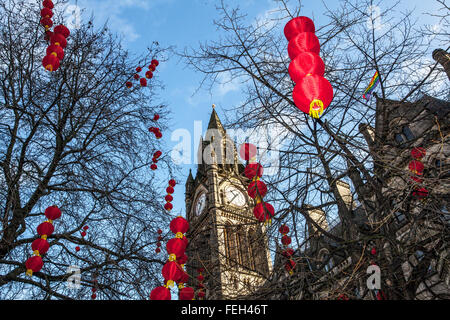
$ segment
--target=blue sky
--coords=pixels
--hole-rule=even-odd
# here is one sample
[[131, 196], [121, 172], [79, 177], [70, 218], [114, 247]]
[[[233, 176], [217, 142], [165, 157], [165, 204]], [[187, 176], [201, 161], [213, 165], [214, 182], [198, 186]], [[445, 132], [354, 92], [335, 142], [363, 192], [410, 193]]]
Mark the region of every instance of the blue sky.
[[[132, 52], [138, 54], [145, 52], [146, 47], [154, 41], [158, 41], [162, 47], [173, 46], [180, 50], [186, 47], [195, 47], [201, 42], [217, 39], [219, 35], [213, 24], [213, 19], [217, 18], [218, 14], [215, 8], [218, 1], [192, 0], [71, 0], [69, 4], [76, 4], [82, 8], [86, 8], [88, 16], [93, 12], [97, 26], [109, 19], [109, 25], [112, 31], [123, 34], [125, 46]], [[172, 112], [172, 119], [171, 126], [173, 130], [183, 128], [191, 132], [193, 139], [194, 121], [203, 121], [203, 132], [208, 124], [212, 103], [216, 104], [218, 113], [221, 118], [225, 118], [223, 109], [230, 108], [242, 99], [236, 82], [213, 88], [212, 94], [202, 89], [193, 95], [198, 86], [202, 76], [185, 67], [176, 56], [167, 62], [159, 65], [156, 75], [163, 82], [165, 89], [160, 93], [161, 101], [167, 103]], [[243, 11], [248, 13], [250, 21], [257, 17], [264, 17], [278, 5], [274, 1], [264, 0], [226, 0], [226, 4], [232, 7], [238, 4]], [[402, 0], [399, 9], [415, 7], [422, 22], [434, 20], [420, 13], [437, 7], [436, 2], [419, 0]], [[184, 182], [190, 168], [195, 169], [195, 165], [182, 165], [184, 176], [179, 178], [180, 182], [175, 189], [174, 200], [175, 212], [184, 212]], [[322, 19], [321, 15], [323, 8], [322, 2], [314, 0], [302, 1], [304, 7], [302, 14], [307, 16], [314, 17], [315, 25], [320, 26]], [[170, 140], [171, 132], [164, 132], [164, 140], [168, 151], [178, 142]], [[338, 0], [326, 1], [328, 7], [332, 7], [340, 4]], [[192, 141], [192, 157], [196, 154], [197, 141]], [[389, 0], [382, 3], [387, 6], [394, 2]]]

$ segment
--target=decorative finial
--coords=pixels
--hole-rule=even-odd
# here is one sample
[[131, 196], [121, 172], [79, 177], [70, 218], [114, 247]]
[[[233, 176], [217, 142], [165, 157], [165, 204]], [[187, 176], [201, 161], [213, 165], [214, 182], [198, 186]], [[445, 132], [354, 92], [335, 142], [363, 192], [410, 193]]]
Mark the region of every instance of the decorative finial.
[[216, 106], [214, 105], [216, 104], [212, 104], [212, 107], [214, 110]]

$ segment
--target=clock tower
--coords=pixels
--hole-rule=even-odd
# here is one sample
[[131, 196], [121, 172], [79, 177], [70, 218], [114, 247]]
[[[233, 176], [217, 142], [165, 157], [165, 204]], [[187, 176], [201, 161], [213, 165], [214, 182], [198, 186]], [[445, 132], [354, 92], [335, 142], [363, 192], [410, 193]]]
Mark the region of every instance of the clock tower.
[[264, 225], [257, 221], [253, 214], [254, 200], [248, 197], [246, 190], [249, 180], [243, 175], [244, 165], [239, 161], [236, 146], [227, 134], [213, 106], [212, 112], [205, 138], [200, 140], [198, 151], [198, 166], [195, 178], [190, 171], [186, 183], [186, 215], [190, 224], [190, 228], [187, 235], [189, 242], [186, 252], [189, 259], [185, 266], [190, 277], [188, 284], [198, 291], [199, 282], [197, 278], [199, 268], [203, 268], [205, 299], [219, 300], [226, 299], [237, 299], [248, 296], [259, 288], [267, 279], [272, 267]]

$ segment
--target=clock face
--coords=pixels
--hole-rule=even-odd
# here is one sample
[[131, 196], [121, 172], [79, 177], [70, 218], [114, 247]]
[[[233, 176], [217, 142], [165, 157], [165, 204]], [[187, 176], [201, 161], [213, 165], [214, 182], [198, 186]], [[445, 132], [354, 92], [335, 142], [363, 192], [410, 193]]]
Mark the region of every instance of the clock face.
[[206, 194], [204, 193], [199, 196], [195, 205], [195, 213], [197, 216], [201, 214], [203, 211], [206, 205]]
[[240, 190], [235, 187], [231, 186], [227, 186], [225, 189], [225, 194], [228, 201], [232, 204], [240, 207], [245, 205], [246, 201], [246, 199], [244, 195]]

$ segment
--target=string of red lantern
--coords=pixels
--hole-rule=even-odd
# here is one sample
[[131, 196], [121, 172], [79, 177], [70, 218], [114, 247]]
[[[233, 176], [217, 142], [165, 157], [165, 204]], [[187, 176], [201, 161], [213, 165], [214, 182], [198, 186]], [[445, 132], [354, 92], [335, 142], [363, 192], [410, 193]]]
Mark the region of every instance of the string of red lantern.
[[421, 176], [423, 176], [424, 166], [422, 162], [422, 158], [426, 156], [426, 150], [420, 147], [416, 147], [411, 150], [411, 155], [413, 159], [409, 164], [408, 167], [410, 171], [413, 175], [409, 177], [417, 184], [414, 187], [413, 196], [421, 200], [423, 200], [427, 197], [429, 192], [425, 187], [421, 187], [420, 185], [423, 181]]
[[[86, 235], [86, 232], [89, 228], [86, 224], [83, 228], [83, 232], [82, 230], [81, 235], [83, 238], [83, 240]], [[80, 251], [80, 247], [78, 246], [77, 245], [75, 249], [76, 251], [76, 252]]]
[[46, 254], [49, 248], [49, 244], [47, 239], [54, 231], [53, 221], [59, 219], [61, 215], [61, 210], [56, 206], [54, 205], [49, 207], [45, 211], [45, 215], [48, 220], [40, 224], [37, 228], [37, 232], [39, 235], [41, 237], [33, 241], [31, 246], [33, 251], [33, 256], [27, 259], [25, 263], [26, 269], [26, 274], [31, 277], [34, 272], [38, 272], [42, 269], [43, 265], [42, 255]]
[[333, 89], [329, 81], [324, 78], [325, 66], [319, 55], [320, 51], [320, 44], [315, 32], [315, 27], [313, 21], [307, 17], [303, 16], [299, 16], [290, 20], [285, 26], [284, 31], [285, 36], [288, 41], [288, 53], [291, 60], [288, 70], [290, 76], [295, 85], [293, 92], [293, 99], [296, 106], [303, 112], [315, 118], [319, 118], [323, 112], [330, 104], [333, 98]]
[[174, 188], [176, 184], [176, 182], [174, 179], [170, 179], [168, 183], [169, 185], [166, 189], [167, 194], [165, 197], [166, 203], [164, 206], [164, 207], [169, 213], [173, 208], [173, 206], [171, 202], [173, 200], [173, 196], [172, 195], [174, 192]]
[[160, 246], [161, 248], [161, 243], [160, 241], [164, 238], [160, 235], [162, 234], [162, 230], [160, 229], [156, 232], [158, 233], [157, 244], [157, 248], [155, 250], [156, 253], [159, 253], [161, 251]]
[[[144, 70], [140, 66], [136, 68], [136, 72], [133, 77], [135, 80], [139, 81], [141, 87], [147, 87], [148, 83], [147, 84], [147, 79], [152, 79], [153, 77], [153, 72], [157, 69], [155, 68], [159, 65], [159, 61], [155, 59], [151, 60], [151, 63], [148, 68], [149, 70], [145, 72], [145, 73], [144, 77], [141, 77], [140, 73]], [[126, 87], [128, 88], [132, 88], [133, 84], [130, 80], [126, 82]]]
[[247, 192], [250, 197], [256, 200], [256, 204], [253, 210], [254, 215], [258, 221], [263, 222], [266, 224], [270, 224], [271, 220], [275, 213], [273, 206], [269, 203], [262, 200], [267, 193], [267, 185], [262, 181], [260, 179], [263, 173], [263, 166], [259, 163], [256, 162], [257, 149], [255, 145], [248, 143], [243, 143], [240, 148], [240, 157], [249, 162], [248, 163], [244, 170], [244, 175], [251, 181], [247, 189]]
[[288, 259], [285, 264], [285, 269], [291, 276], [294, 272], [294, 270], [296, 266], [296, 262], [291, 258], [294, 252], [294, 250], [288, 246], [291, 244], [291, 238], [286, 234], [288, 234], [290, 230], [288, 226], [284, 224], [280, 226], [279, 231], [281, 235], [282, 233], [281, 243], [283, 244], [283, 248], [282, 255], [286, 258]]
[[204, 272], [204, 268], [202, 268], [202, 267], [197, 269], [198, 274], [197, 278], [198, 282], [197, 287], [197, 296], [201, 301], [205, 297], [204, 284], [203, 285], [204, 277], [202, 273]]

